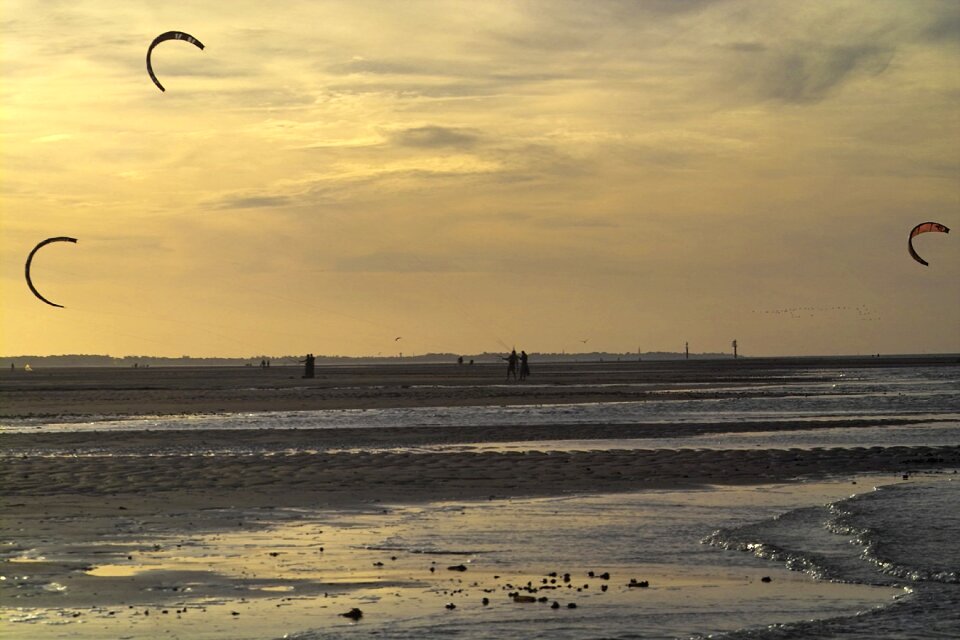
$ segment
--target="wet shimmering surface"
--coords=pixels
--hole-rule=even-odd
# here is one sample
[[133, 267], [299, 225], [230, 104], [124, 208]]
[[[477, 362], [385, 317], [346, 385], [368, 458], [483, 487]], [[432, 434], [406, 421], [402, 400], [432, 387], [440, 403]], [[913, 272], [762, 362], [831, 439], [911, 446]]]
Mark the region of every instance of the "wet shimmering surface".
[[[35, 638], [330, 638], [368, 636], [399, 638], [484, 638], [687, 637], [726, 633], [745, 638], [851, 637], [856, 638], [950, 637], [960, 626], [957, 590], [957, 485], [952, 468], [938, 473], [843, 478], [824, 482], [522, 499], [494, 498], [482, 501], [418, 505], [363, 503], [358, 510], [223, 508], [190, 512], [172, 504], [157, 515], [127, 515], [121, 495], [106, 511], [62, 519], [4, 514], [8, 537], [0, 542], [0, 635]], [[868, 447], [957, 445], [960, 441], [960, 367], [867, 369], [769, 380], [764, 384], [690, 385], [652, 392], [646, 401], [515, 406], [438, 407], [205, 414], [119, 418], [103, 415], [80, 421], [70, 416], [4, 419], [0, 433], [135, 434], [100, 450], [95, 436], [58, 447], [42, 441], [6, 455], [21, 457], [84, 457], [95, 462], [74, 467], [94, 478], [97, 457], [126, 456], [118, 462], [137, 466], [136, 456], [167, 456], [171, 461], [230, 455], [271, 468], [270, 460], [315, 450], [336, 451], [338, 461], [360, 459], [381, 444], [339, 434], [314, 450], [308, 439], [269, 438], [275, 432], [358, 434], [375, 427], [401, 433], [432, 426], [398, 450], [396, 474], [417, 474], [418, 452], [571, 451], [606, 449], [715, 449], [724, 457], [747, 451], [845, 448], [865, 455]], [[642, 437], [622, 438], [616, 428], [657, 425]], [[471, 441], [471, 427], [494, 426], [483, 441]], [[234, 433], [267, 434], [238, 446]], [[97, 490], [122, 492], [122, 475]], [[364, 611], [357, 623], [339, 615], [355, 607]], [[535, 602], [516, 602], [510, 593], [535, 597]], [[550, 478], [531, 477], [520, 481], [549, 484]], [[630, 579], [649, 582], [649, 587], [630, 586]], [[176, 474], [160, 463], [155, 473]], [[43, 478], [29, 480], [42, 492]]]
[[[517, 406], [452, 406], [208, 414], [115, 418], [103, 416], [93, 420], [81, 420], [68, 416], [52, 418], [6, 418], [0, 422], [0, 434], [39, 430], [54, 431], [139, 431], [152, 430], [394, 428], [433, 426], [455, 429], [496, 425], [512, 426], [616, 424], [676, 424], [681, 432], [684, 424], [707, 422], [714, 423], [808, 421], [816, 423], [852, 418], [880, 421], [892, 418], [949, 420], [960, 426], [960, 366], [854, 369], [840, 373], [812, 371], [779, 384], [774, 380], [758, 386], [711, 386], [707, 394], [699, 385], [679, 385], [674, 389], [652, 391], [647, 400], [626, 402], [529, 404]], [[586, 385], [566, 385], [562, 388], [603, 388], [603, 384]], [[535, 385], [524, 385], [523, 389], [536, 389]], [[829, 376], [829, 383], [819, 380]]]
[[[26, 578], [30, 564], [6, 563], [6, 580], [24, 583], [5, 591], [4, 627], [36, 638], [113, 637], [150, 633], [209, 638], [342, 637], [373, 633], [387, 637], [543, 637], [579, 638], [601, 628], [608, 637], [624, 636], [641, 627], [647, 637], [672, 637], [740, 627], [745, 619], [760, 624], [806, 619], [817, 614], [848, 615], [888, 603], [905, 592], [900, 588], [822, 582], [753, 557], [699, 543], [718, 523], [737, 526], [777, 515], [796, 503], [813, 504], [844, 497], [861, 482], [837, 482], [558, 498], [437, 504], [353, 513], [300, 510], [257, 510], [217, 515], [242, 519], [250, 530], [226, 530], [184, 537], [155, 524], [86, 542], [97, 551], [97, 562], [71, 574], [62, 593], [46, 591], [44, 581]], [[6, 558], [40, 558], [53, 563], [63, 551], [52, 541], [44, 546], [8, 553]], [[71, 598], [76, 587], [104, 594], [96, 606], [57, 606]], [[356, 606], [365, 611], [357, 624], [338, 615]], [[548, 600], [521, 604], [509, 596], [516, 592]], [[631, 579], [649, 581], [648, 588], [629, 587]]]

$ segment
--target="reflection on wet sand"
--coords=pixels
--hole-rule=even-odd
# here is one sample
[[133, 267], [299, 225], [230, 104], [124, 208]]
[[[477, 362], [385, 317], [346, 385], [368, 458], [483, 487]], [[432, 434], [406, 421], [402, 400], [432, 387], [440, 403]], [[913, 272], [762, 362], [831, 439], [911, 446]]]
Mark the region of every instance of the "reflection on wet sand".
[[[748, 608], [762, 621], [767, 606], [769, 622], [803, 618], [826, 601], [840, 614], [880, 605], [901, 592], [895, 589], [818, 582], [807, 576], [769, 567], [726, 566], [695, 540], [663, 544], [662, 537], [693, 526], [708, 531], [715, 519], [753, 492], [751, 514], [765, 513], [795, 499], [820, 500], [849, 494], [850, 483], [836, 483], [773, 486], [763, 491], [736, 489], [571, 498], [447, 503], [410, 507], [328, 512], [300, 509], [218, 509], [160, 517], [138, 514], [108, 536], [101, 535], [105, 517], [76, 514], [59, 522], [72, 530], [67, 535], [52, 533], [44, 545], [20, 550], [7, 558], [3, 588], [6, 621], [16, 630], [30, 629], [31, 637], [100, 637], [134, 633], [178, 633], [188, 637], [268, 638], [309, 629], [335, 629], [361, 623], [367, 631], [452, 624], [471, 626], [495, 615], [500, 622], [550, 615], [549, 626], [600, 623], [612, 631], [640, 617], [660, 618], [655, 627], [667, 635], [698, 630], [682, 626], [701, 618], [713, 629], [735, 628], [740, 614]], [[358, 622], [342, 616], [356, 607], [364, 614]]]

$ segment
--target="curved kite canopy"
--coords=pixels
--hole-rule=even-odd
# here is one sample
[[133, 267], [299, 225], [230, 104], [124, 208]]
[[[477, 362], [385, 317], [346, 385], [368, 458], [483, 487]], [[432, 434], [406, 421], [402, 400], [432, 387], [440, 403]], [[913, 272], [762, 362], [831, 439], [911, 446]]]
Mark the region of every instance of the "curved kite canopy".
[[925, 222], [915, 226], [910, 232], [908, 242], [908, 249], [911, 256], [918, 262], [927, 267], [929, 263], [919, 256], [914, 249], [912, 243], [913, 238], [920, 234], [928, 232], [938, 232], [949, 233], [950, 229], [940, 223], [932, 222]]
[[69, 237], [53, 237], [45, 240], [36, 245], [29, 254], [25, 266], [25, 275], [27, 284], [33, 294], [42, 301], [52, 306], [62, 308], [64, 306], [52, 302], [41, 295], [33, 285], [31, 277], [31, 263], [35, 253], [41, 248], [46, 245], [55, 242], [66, 242], [77, 243], [77, 239]]
[[168, 31], [156, 37], [149, 46], [146, 57], [147, 69], [151, 79], [161, 91], [166, 91], [155, 75], [152, 68], [151, 57], [153, 49], [159, 44], [168, 40], [184, 40], [194, 45], [203, 50], [204, 46], [200, 41], [191, 35], [180, 31]]

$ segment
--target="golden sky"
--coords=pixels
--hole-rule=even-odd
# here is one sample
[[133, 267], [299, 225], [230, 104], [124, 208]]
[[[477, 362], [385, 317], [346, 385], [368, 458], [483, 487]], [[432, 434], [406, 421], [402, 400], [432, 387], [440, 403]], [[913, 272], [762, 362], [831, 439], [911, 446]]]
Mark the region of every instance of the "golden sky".
[[[0, 0], [0, 355], [79, 353], [220, 356], [504, 351], [683, 351], [728, 351], [734, 338], [745, 355], [960, 352], [960, 2], [683, 0], [498, 2], [438, 1], [141, 2]], [[153, 51], [153, 67], [166, 93], [149, 81], [144, 58], [151, 39], [168, 30], [186, 30], [207, 45], [202, 51], [185, 42], [167, 41]], [[32, 246], [50, 236], [74, 236], [80, 242], [48, 245], [33, 259], [33, 281], [43, 295], [66, 308], [46, 306], [26, 288], [23, 265]], [[906, 247], [909, 228], [932, 219], [954, 229], [953, 234], [925, 234], [914, 241], [929, 268], [912, 261]]]

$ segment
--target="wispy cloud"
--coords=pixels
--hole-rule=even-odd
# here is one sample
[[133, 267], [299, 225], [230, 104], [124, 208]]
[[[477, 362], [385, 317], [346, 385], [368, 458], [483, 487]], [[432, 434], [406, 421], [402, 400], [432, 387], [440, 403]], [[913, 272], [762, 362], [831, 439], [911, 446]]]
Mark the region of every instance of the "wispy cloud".
[[467, 148], [474, 146], [478, 140], [478, 134], [462, 129], [431, 125], [429, 126], [417, 127], [397, 132], [393, 135], [393, 139], [402, 146], [421, 148], [444, 148], [448, 147]]
[[871, 44], [816, 47], [810, 42], [776, 49], [760, 45], [745, 49], [741, 47], [737, 51], [748, 58], [739, 65], [738, 77], [743, 81], [750, 83], [760, 98], [795, 104], [815, 103], [823, 100], [844, 84], [865, 76], [877, 75], [885, 71], [894, 54], [893, 47]]
[[[247, 333], [260, 351], [289, 348], [265, 326], [309, 342], [311, 319], [289, 308], [265, 321], [259, 308], [242, 330], [223, 308], [250, 308], [236, 274], [254, 278], [263, 291], [289, 290], [291, 299], [322, 294], [357, 315], [391, 313], [455, 344], [462, 340], [437, 283], [481, 308], [496, 309], [501, 298], [524, 300], [532, 317], [550, 317], [561, 329], [575, 326], [572, 309], [604, 311], [610, 344], [647, 332], [671, 337], [680, 318], [708, 338], [738, 324], [743, 302], [760, 290], [782, 297], [796, 291], [907, 300], [932, 323], [919, 333], [906, 315], [875, 338], [884, 350], [925, 348], [960, 321], [960, 305], [919, 294], [955, 283], [960, 262], [945, 260], [901, 287], [902, 229], [917, 216], [954, 216], [960, 158], [956, 155], [960, 9], [956, 1], [840, 0], [532, 0], [498, 3], [427, 0], [389, 4], [339, 0], [274, 4], [237, 0], [226, 18], [221, 3], [158, 4], [9, 0], [0, 49], [0, 210], [2, 255], [21, 256], [28, 240], [66, 228], [87, 242], [74, 278], [98, 283], [88, 292], [109, 300], [148, 288], [161, 305], [195, 299], [197, 318], [216, 317], [226, 332]], [[170, 29], [185, 29], [205, 42], [205, 51], [173, 42], [155, 50], [155, 69], [169, 91], [161, 94], [147, 77], [144, 56], [151, 37]], [[2, 335], [29, 336], [32, 309], [12, 303]], [[817, 351], [816, 336], [769, 340], [766, 348]], [[363, 350], [346, 324], [330, 323], [345, 352]], [[23, 261], [6, 260], [0, 280], [19, 283]], [[200, 337], [184, 335], [176, 353], [207, 349]], [[524, 323], [506, 317], [503, 332], [521, 332]], [[211, 285], [196, 274], [215, 275], [217, 304], [211, 303]], [[85, 337], [65, 326], [62, 345]], [[116, 243], [118, 229], [135, 235]], [[710, 322], [699, 318], [709, 299]]]

